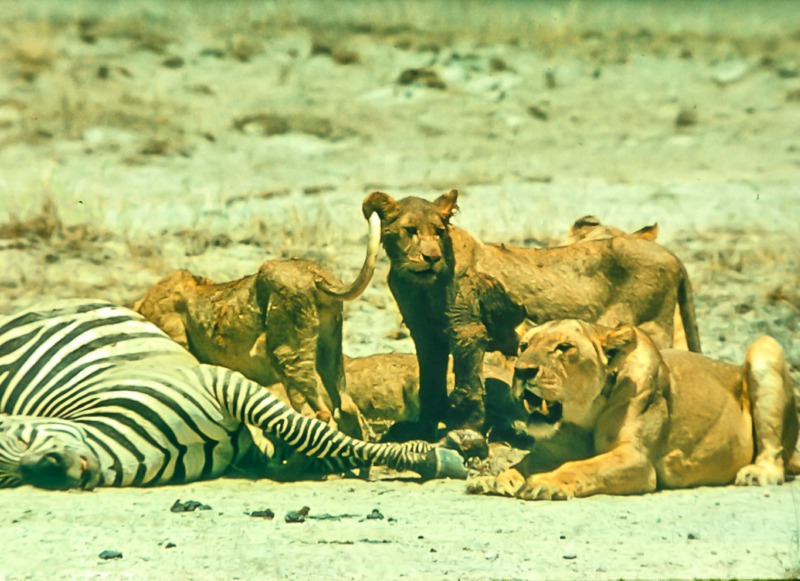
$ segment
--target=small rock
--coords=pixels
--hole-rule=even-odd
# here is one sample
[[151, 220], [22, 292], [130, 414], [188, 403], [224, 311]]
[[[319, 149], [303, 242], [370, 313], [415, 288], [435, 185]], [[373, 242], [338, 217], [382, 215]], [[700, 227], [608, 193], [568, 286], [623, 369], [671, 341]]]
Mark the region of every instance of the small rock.
[[688, 532], [687, 539], [690, 540], [697, 540], [700, 538], [698, 534], [696, 533], [690, 532], [689, 534]]
[[530, 115], [536, 119], [542, 121], [549, 121], [549, 115], [548, 111], [539, 105], [530, 105], [527, 110]]
[[110, 70], [108, 66], [106, 65], [99, 65], [97, 71], [97, 77], [104, 80], [109, 78]]
[[366, 519], [371, 520], [380, 520], [384, 519], [384, 515], [376, 508], [374, 509], [373, 509], [371, 513], [366, 516]]
[[693, 107], [692, 109], [685, 108], [680, 110], [675, 120], [675, 125], [679, 128], [692, 126], [698, 124], [698, 116], [696, 111]]
[[98, 556], [99, 558], [104, 560], [117, 559], [121, 559], [123, 556], [122, 552], [111, 550], [103, 550]]
[[285, 523], [301, 523], [305, 522], [305, 518], [308, 514], [310, 510], [306, 505], [297, 511], [289, 511], [285, 516]]
[[356, 52], [349, 49], [337, 47], [331, 51], [331, 59], [338, 64], [345, 65], [354, 64], [360, 62], [360, 55]]
[[209, 48], [204, 48], [199, 52], [200, 56], [207, 57], [213, 57], [219, 59], [224, 59], [226, 53], [222, 49], [214, 47], [207, 47]]
[[509, 68], [506, 62], [501, 58], [497, 56], [492, 56], [489, 61], [489, 67], [490, 71], [495, 72], [500, 72], [508, 70]]
[[493, 561], [498, 559], [499, 558], [499, 554], [495, 551], [488, 551], [484, 553], [484, 559], [489, 560]]
[[164, 548], [167, 549], [175, 548], [176, 546], [176, 544], [172, 542], [167, 542], [164, 544]]
[[742, 79], [753, 68], [750, 63], [743, 61], [730, 61], [721, 64], [714, 68], [712, 75], [712, 80], [716, 83], [721, 86], [729, 85]]
[[573, 560], [577, 558], [577, 555], [575, 554], [566, 554], [562, 556], [563, 559], [568, 560]]
[[253, 511], [247, 514], [252, 517], [262, 518], [268, 520], [272, 520], [275, 515], [271, 509], [267, 508], [268, 509]]
[[403, 71], [399, 76], [396, 82], [401, 85], [405, 85], [418, 84], [429, 88], [443, 90], [447, 88], [446, 84], [438, 75], [435, 71], [427, 68], [411, 68]]
[[211, 510], [210, 506], [193, 500], [189, 500], [185, 502], [181, 502], [178, 498], [172, 506], [171, 505], [170, 511], [174, 513], [185, 512], [192, 512], [198, 509], [201, 510]]
[[162, 61], [162, 65], [168, 68], [176, 69], [184, 66], [185, 62], [183, 58], [179, 56], [171, 56], [166, 58]]

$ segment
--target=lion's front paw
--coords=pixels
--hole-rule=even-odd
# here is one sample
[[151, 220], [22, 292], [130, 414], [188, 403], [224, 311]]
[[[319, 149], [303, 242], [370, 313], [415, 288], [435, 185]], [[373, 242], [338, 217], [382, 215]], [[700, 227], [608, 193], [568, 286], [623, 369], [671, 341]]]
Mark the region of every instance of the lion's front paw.
[[566, 500], [574, 497], [575, 493], [574, 486], [558, 479], [545, 475], [537, 474], [529, 477], [517, 495], [520, 498], [527, 500]]
[[734, 483], [739, 486], [762, 486], [783, 484], [785, 477], [783, 468], [775, 464], [751, 464], [741, 469], [738, 473]]
[[514, 497], [525, 483], [524, 478], [520, 472], [514, 469], [510, 469], [496, 476], [486, 476], [474, 478], [468, 482], [467, 491], [472, 494], [488, 494]]

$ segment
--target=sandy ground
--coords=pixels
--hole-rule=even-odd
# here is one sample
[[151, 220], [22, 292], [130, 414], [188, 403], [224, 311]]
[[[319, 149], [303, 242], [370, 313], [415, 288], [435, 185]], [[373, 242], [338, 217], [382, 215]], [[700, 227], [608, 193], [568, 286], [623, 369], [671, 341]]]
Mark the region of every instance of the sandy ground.
[[[219, 281], [253, 272], [264, 259], [296, 255], [316, 259], [347, 279], [355, 275], [363, 255], [366, 230], [359, 203], [373, 189], [431, 198], [453, 187], [463, 192], [457, 223], [484, 239], [536, 246], [557, 242], [576, 218], [589, 213], [628, 230], [658, 221], [661, 241], [683, 259], [692, 277], [705, 353], [737, 362], [755, 336], [772, 333], [785, 346], [795, 379], [800, 379], [800, 16], [796, 2], [610, 2], [598, 3], [358, 2], [61, 2], [4, 3], [0, 24], [0, 313], [61, 296], [97, 296], [129, 304], [167, 271], [184, 267]], [[94, 578], [406, 578], [413, 579], [786, 577], [800, 572], [800, 483], [767, 489], [707, 489], [545, 504], [465, 496], [462, 482], [354, 481], [283, 484], [227, 480], [181, 487], [63, 494], [24, 489], [0, 493], [0, 578]], [[413, 350], [384, 281], [387, 265], [383, 256], [371, 288], [347, 309], [345, 351], [351, 355]], [[357, 515], [288, 525], [282, 515], [307, 504], [311, 515]], [[168, 510], [176, 498], [201, 500], [214, 510], [175, 515]], [[271, 522], [243, 513], [269, 507], [278, 515]], [[98, 559], [105, 549], [123, 552], [120, 560]], [[362, 520], [375, 507], [386, 519]]]

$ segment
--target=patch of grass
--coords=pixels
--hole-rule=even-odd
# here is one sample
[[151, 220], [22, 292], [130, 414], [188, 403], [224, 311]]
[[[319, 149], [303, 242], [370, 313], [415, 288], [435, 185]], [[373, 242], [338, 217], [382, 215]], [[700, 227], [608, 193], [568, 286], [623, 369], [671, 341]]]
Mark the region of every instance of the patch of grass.
[[91, 254], [90, 250], [96, 250], [100, 242], [111, 240], [111, 234], [97, 228], [91, 224], [84, 224], [66, 225], [62, 222], [56, 205], [51, 198], [45, 198], [39, 211], [23, 218], [12, 214], [8, 222], [0, 224], [0, 239], [22, 239], [34, 244], [41, 243], [50, 245], [54, 253], [63, 253], [78, 254], [82, 253]]

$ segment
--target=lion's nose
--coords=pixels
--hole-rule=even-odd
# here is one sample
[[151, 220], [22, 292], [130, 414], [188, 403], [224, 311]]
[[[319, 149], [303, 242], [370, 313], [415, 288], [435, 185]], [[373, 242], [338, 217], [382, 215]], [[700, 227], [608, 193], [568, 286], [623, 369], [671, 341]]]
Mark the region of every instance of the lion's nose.
[[420, 252], [425, 261], [431, 264], [438, 262], [442, 257], [442, 253], [438, 243], [429, 239], [423, 239], [421, 243]]
[[540, 369], [540, 367], [536, 365], [527, 365], [523, 366], [519, 366], [515, 367], [515, 375], [521, 380], [533, 380], [537, 375]]

